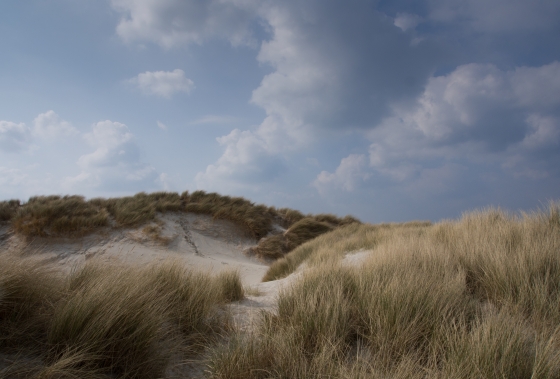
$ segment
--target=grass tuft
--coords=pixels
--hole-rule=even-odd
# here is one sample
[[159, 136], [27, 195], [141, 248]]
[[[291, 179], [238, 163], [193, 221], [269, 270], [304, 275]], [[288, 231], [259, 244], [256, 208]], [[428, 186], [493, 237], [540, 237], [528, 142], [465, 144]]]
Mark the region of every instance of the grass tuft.
[[98, 228], [108, 225], [108, 213], [104, 208], [100, 207], [94, 203], [86, 201], [82, 196], [40, 196], [30, 198], [25, 205], [20, 207], [12, 218], [13, 227], [15, 231], [28, 237], [42, 236], [40, 237], [53, 236], [85, 235]]
[[176, 261], [143, 267], [118, 266], [92, 262], [65, 278], [21, 257], [10, 257], [0, 254], [0, 354], [12, 356], [13, 363], [0, 373], [0, 377], [73, 378], [161, 378], [172, 357], [182, 356], [186, 359], [196, 358], [204, 348], [216, 342], [220, 336], [231, 328], [228, 313], [220, 309], [221, 305], [243, 295], [238, 274], [230, 273], [215, 277], [190, 271]]
[[11, 220], [16, 213], [20, 205], [20, 201], [18, 200], [11, 200], [7, 201], [1, 201], [0, 204], [0, 222], [6, 222]]

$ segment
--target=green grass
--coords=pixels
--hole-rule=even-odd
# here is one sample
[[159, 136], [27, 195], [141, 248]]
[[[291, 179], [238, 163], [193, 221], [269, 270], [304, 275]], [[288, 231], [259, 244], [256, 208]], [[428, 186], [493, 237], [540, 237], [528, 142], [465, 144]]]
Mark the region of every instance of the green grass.
[[[211, 378], [457, 378], [465, 379], [496, 378], [560, 378], [560, 204], [551, 204], [549, 210], [516, 216], [494, 209], [468, 213], [457, 221], [447, 221], [432, 225], [421, 223], [374, 225], [349, 225], [321, 236], [301, 246], [285, 257], [293, 259], [293, 267], [305, 260], [309, 265], [301, 280], [280, 294], [277, 313], [264, 313], [254, 334], [237, 334], [227, 345], [215, 350], [209, 366]], [[358, 250], [370, 251], [364, 261], [354, 266], [340, 263], [345, 253]]]
[[144, 267], [133, 267], [92, 263], [66, 277], [28, 260], [3, 254], [0, 258], [0, 353], [12, 357], [15, 361], [0, 374], [0, 378], [24, 377], [43, 378], [110, 378], [154, 378], [162, 376], [171, 358], [179, 355], [185, 359], [196, 359], [204, 348], [213, 344], [232, 328], [228, 314], [220, 306], [244, 296], [238, 273], [228, 272], [216, 277], [190, 271], [175, 261]]

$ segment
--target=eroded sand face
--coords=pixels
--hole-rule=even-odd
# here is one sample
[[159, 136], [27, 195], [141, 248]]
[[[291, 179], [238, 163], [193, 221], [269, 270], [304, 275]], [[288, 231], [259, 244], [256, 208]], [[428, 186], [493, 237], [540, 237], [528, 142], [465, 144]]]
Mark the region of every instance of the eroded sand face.
[[7, 227], [0, 230], [0, 248], [39, 259], [47, 263], [57, 265], [66, 270], [82, 267], [87, 261], [93, 259], [108, 263], [117, 262], [128, 264], [144, 264], [162, 261], [169, 259], [178, 259], [194, 269], [216, 273], [226, 270], [238, 270], [245, 285], [254, 285], [258, 283], [268, 268], [266, 264], [243, 253], [247, 248], [256, 245], [257, 241], [249, 236], [241, 227], [227, 220], [213, 220], [211, 216], [205, 215], [177, 213], [177, 214], [168, 213], [158, 216], [158, 223], [152, 223], [161, 227], [160, 236], [170, 242], [166, 244], [153, 240], [143, 232], [145, 225], [139, 228], [102, 231], [82, 238], [39, 238], [27, 242], [21, 237], [9, 234]]

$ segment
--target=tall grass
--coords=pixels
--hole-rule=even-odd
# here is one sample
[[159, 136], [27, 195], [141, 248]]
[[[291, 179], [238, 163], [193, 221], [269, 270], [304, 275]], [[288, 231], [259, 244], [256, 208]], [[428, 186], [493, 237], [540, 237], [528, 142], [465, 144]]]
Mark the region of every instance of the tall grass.
[[[379, 243], [394, 235], [396, 229], [416, 230], [423, 230], [432, 223], [421, 221], [413, 221], [399, 224], [362, 224], [358, 222], [352, 222], [344, 223], [338, 228], [331, 228], [332, 232], [326, 234], [314, 236], [317, 238], [300, 239], [303, 242], [312, 240], [311, 242], [295, 246], [289, 254], [277, 255], [281, 258], [273, 262], [265, 275], [262, 281], [269, 281], [283, 278], [294, 272], [301, 263], [306, 261], [311, 264], [323, 263], [327, 261], [335, 261], [348, 252], [371, 249], [375, 247]], [[265, 241], [258, 246], [264, 245], [266, 247]]]
[[238, 273], [226, 273], [216, 277], [187, 270], [178, 262], [173, 261], [146, 267], [130, 267], [91, 263], [66, 278], [32, 262], [0, 254], [0, 353], [13, 357], [13, 364], [0, 373], [0, 377], [67, 378], [151, 378], [162, 377], [172, 357], [179, 355], [186, 359], [194, 359], [206, 347], [216, 342], [218, 337], [230, 329], [229, 315], [220, 305], [244, 297]]
[[[494, 209], [465, 214], [460, 220], [442, 222], [431, 226], [419, 223], [404, 225], [350, 225], [319, 237], [288, 254], [308, 261], [310, 267], [301, 280], [279, 295], [277, 313], [264, 313], [256, 331], [249, 335], [238, 335], [226, 346], [216, 351], [210, 363], [210, 377], [217, 378], [483, 378], [560, 378], [560, 204], [551, 204], [549, 210], [516, 216]], [[347, 251], [371, 250], [366, 259], [357, 266], [342, 265], [340, 259]]]

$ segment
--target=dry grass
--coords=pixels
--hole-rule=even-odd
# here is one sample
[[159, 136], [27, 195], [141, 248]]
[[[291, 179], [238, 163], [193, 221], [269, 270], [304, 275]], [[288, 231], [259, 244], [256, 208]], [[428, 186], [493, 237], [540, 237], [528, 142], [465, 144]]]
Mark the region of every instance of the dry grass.
[[12, 219], [20, 205], [20, 201], [18, 200], [11, 200], [7, 201], [1, 201], [0, 204], [0, 222], [4, 222], [9, 221]]
[[[306, 258], [311, 268], [295, 285], [280, 295], [277, 314], [264, 313], [258, 331], [250, 335], [239, 335], [226, 346], [216, 351], [210, 364], [210, 378], [474, 378], [560, 378], [560, 204], [551, 204], [550, 210], [515, 216], [493, 209], [466, 214], [460, 220], [443, 222], [430, 226], [420, 223], [404, 225], [350, 225], [319, 237], [288, 254], [287, 258], [295, 256], [293, 264]], [[347, 251], [371, 250], [366, 260], [356, 266], [340, 265], [340, 259]]]
[[12, 218], [12, 224], [15, 231], [29, 237], [38, 236], [83, 235], [91, 232], [101, 227], [108, 225], [109, 219], [107, 210], [91, 201], [87, 201], [81, 196], [41, 196], [30, 198], [26, 204], [18, 208], [16, 213]]
[[360, 221], [350, 216], [341, 219], [333, 215], [325, 214], [320, 215], [304, 217], [293, 223], [285, 233], [278, 235], [269, 236], [260, 241], [258, 246], [254, 250], [255, 254], [260, 257], [270, 259], [278, 259], [284, 257], [288, 253], [304, 243], [333, 230], [340, 227], [352, 224], [360, 224]]
[[[409, 230], [422, 229], [430, 225], [430, 222], [422, 221], [413, 221], [399, 224], [379, 224], [375, 225], [367, 224], [362, 224], [358, 222], [350, 222], [346, 224], [342, 224], [339, 228], [331, 228], [332, 232], [317, 236], [311, 241], [307, 243], [301, 243], [292, 250], [289, 254], [279, 255], [277, 260], [272, 264], [262, 280], [269, 281], [283, 278], [295, 271], [300, 264], [306, 260], [311, 264], [329, 261], [336, 261], [347, 252], [372, 249], [380, 242], [393, 235], [397, 229], [405, 229]], [[307, 241], [302, 238], [303, 242]]]
[[131, 267], [91, 263], [66, 278], [30, 261], [4, 254], [0, 256], [0, 354], [11, 358], [11, 364], [0, 370], [0, 378], [161, 378], [171, 358], [179, 355], [192, 360], [207, 346], [216, 342], [218, 337], [230, 329], [229, 315], [220, 305], [244, 297], [238, 273], [225, 273], [217, 277], [192, 272], [173, 261], [147, 267]]
[[[298, 211], [285, 208], [279, 209], [255, 204], [241, 197], [233, 197], [199, 191], [191, 193], [185, 192], [180, 195], [172, 192], [139, 193], [133, 196], [107, 199], [97, 198], [86, 201], [82, 196], [42, 196], [30, 198], [27, 203], [21, 204], [16, 200], [0, 202], [0, 221], [10, 221], [15, 232], [28, 238], [41, 237], [69, 237], [82, 236], [105, 227], [135, 227], [155, 221], [157, 213], [174, 212], [191, 212], [211, 215], [215, 219], [223, 219], [231, 221], [241, 226], [253, 237], [260, 240], [258, 248], [254, 251], [258, 256], [269, 259], [279, 259], [303, 243], [333, 229], [360, 221], [350, 216], [339, 218], [331, 214], [304, 215]], [[169, 239], [161, 236], [161, 228], [151, 224], [145, 226], [143, 232], [155, 241], [163, 245], [170, 243]], [[289, 229], [282, 235], [270, 236], [274, 223]]]

